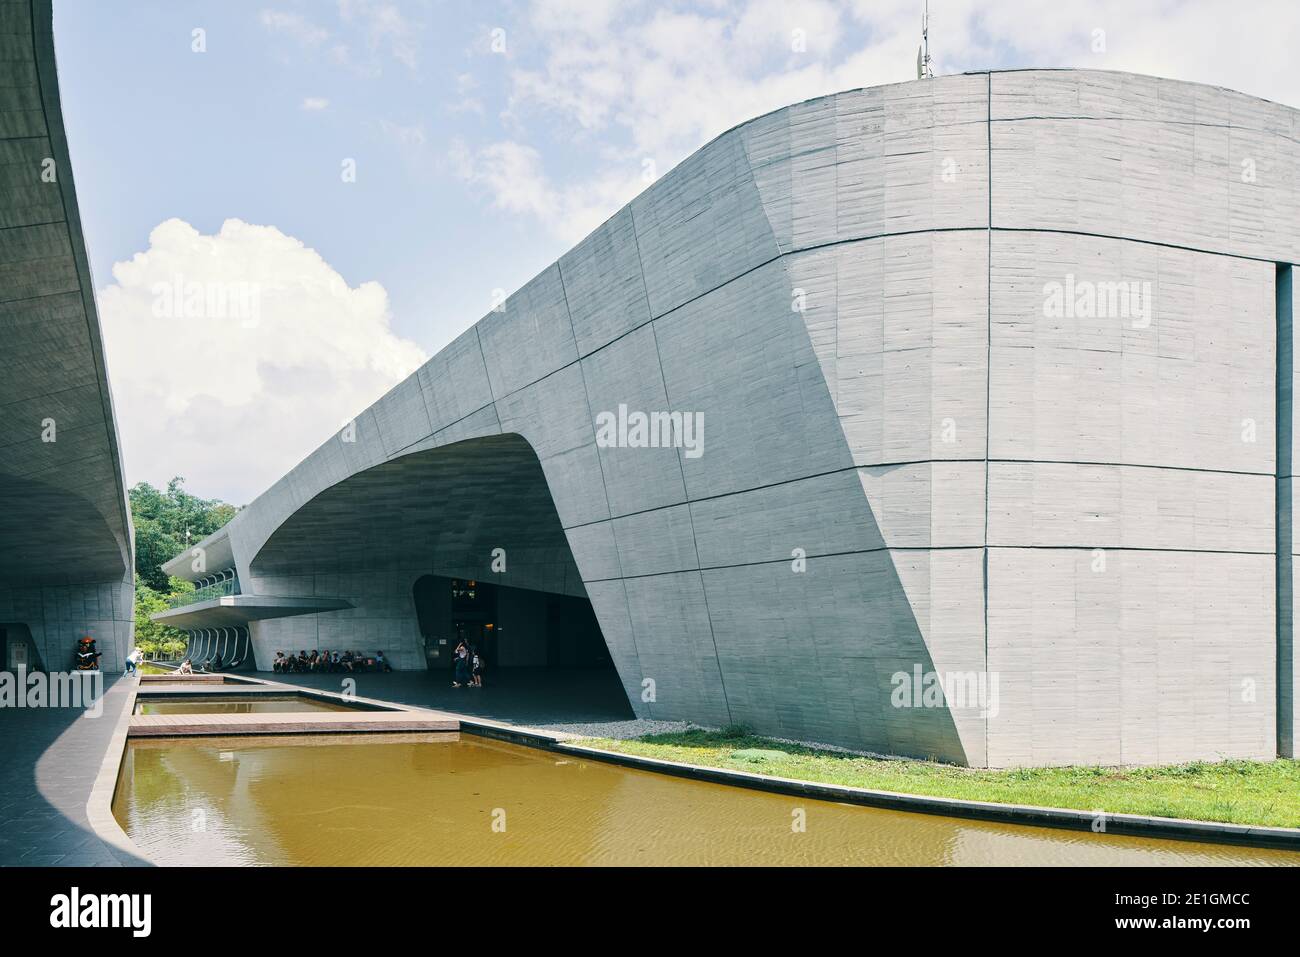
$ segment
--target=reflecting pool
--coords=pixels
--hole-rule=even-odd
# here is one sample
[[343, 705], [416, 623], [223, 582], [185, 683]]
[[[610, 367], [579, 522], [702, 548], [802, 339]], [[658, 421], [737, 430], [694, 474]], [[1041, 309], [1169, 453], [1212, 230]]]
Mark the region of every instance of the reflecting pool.
[[144, 852], [158, 864], [275, 865], [1016, 865], [1300, 864], [1299, 853], [995, 824], [851, 806], [692, 781], [466, 735], [448, 734], [386, 734], [131, 740], [128, 745], [113, 807], [118, 821]]
[[262, 713], [335, 712], [357, 710], [344, 704], [298, 695], [272, 695], [259, 694], [244, 696], [227, 695], [206, 697], [138, 698], [135, 713], [141, 715], [195, 714], [255, 714]]

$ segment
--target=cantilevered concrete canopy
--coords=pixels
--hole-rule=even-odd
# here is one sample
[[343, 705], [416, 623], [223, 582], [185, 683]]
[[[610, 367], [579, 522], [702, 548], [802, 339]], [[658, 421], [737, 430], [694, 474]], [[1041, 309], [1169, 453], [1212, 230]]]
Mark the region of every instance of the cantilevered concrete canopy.
[[467, 440], [442, 447], [413, 452], [360, 473], [324, 491], [292, 515], [267, 541], [250, 567], [254, 580], [291, 583], [307, 562], [319, 574], [359, 574], [380, 571], [405, 570], [475, 578], [484, 570], [483, 557], [500, 548], [512, 585], [565, 594], [586, 594], [538, 459], [527, 441], [515, 433]]
[[[1293, 264], [1300, 260], [1300, 113], [1230, 91], [1121, 73], [1020, 70], [946, 77], [835, 94], [773, 112], [721, 135], [656, 183], [324, 444], [200, 547], [226, 548], [245, 592], [348, 598], [354, 609], [253, 624], [254, 647], [265, 668], [276, 647], [382, 647], [400, 668], [422, 666], [412, 576], [434, 573], [587, 596], [637, 714], [750, 727], [783, 736], [980, 765], [1156, 763], [1294, 752], [1292, 478]], [[630, 413], [690, 415], [702, 430], [698, 449], [602, 437], [601, 420]]]
[[189, 551], [181, 553], [162, 565], [163, 571], [170, 576], [177, 577], [189, 580], [200, 578], [209, 571], [217, 571], [235, 566], [233, 554], [229, 538], [224, 529], [205, 538], [200, 561], [196, 561], [200, 556]]
[[183, 606], [153, 615], [152, 619], [179, 629], [203, 627], [242, 626], [252, 622], [292, 616], [312, 614], [351, 608], [351, 603], [342, 599], [303, 597], [292, 598], [241, 594], [223, 596]]
[[97, 640], [105, 670], [120, 670], [132, 636], [133, 552], [119, 446], [95, 300], [60, 107], [49, 0], [22, 0], [0, 4], [0, 84], [5, 94], [0, 100], [0, 625], [11, 651], [16, 641], [27, 645], [28, 659], [55, 670], [68, 668], [76, 639], [88, 635]]

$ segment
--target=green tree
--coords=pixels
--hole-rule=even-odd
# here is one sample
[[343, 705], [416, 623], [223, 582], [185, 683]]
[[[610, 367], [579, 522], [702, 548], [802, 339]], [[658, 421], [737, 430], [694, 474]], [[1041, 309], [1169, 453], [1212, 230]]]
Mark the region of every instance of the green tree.
[[187, 543], [191, 545], [225, 525], [237, 513], [237, 508], [217, 499], [202, 499], [185, 491], [183, 477], [174, 477], [163, 491], [144, 481], [130, 488], [129, 495], [135, 534], [137, 576], [153, 591], [162, 595], [169, 594], [172, 589], [162, 565], [186, 549]]
[[135, 642], [150, 659], [161, 653], [177, 655], [184, 651], [187, 643], [187, 637], [184, 632], [152, 620], [150, 616], [169, 608], [169, 598], [187, 591], [193, 591], [193, 586], [190, 582], [175, 578], [170, 579], [167, 593], [161, 593], [153, 589], [137, 574], [135, 585]]

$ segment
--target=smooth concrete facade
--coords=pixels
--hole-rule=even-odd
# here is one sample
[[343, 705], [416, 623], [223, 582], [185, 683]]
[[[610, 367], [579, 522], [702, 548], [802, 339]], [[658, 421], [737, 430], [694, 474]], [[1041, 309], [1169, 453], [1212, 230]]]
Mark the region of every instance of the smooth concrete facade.
[[133, 634], [133, 549], [120, 452], [94, 294], [60, 108], [49, 0], [11, 0], [0, 4], [0, 280], [0, 623], [8, 642], [24, 644], [28, 666], [57, 671], [69, 670], [77, 638], [95, 637], [104, 671], [121, 671]]
[[[1218, 88], [1103, 71], [1020, 71], [960, 75], [847, 92], [784, 108], [725, 133], [678, 166], [333, 437], [169, 572], [193, 577], [230, 565], [249, 595], [346, 599], [348, 610], [253, 623], [253, 642], [262, 668], [279, 648], [383, 648], [400, 668], [424, 667], [411, 584], [429, 572], [589, 597], [636, 713], [720, 725], [743, 722], [763, 733], [982, 766], [1162, 763], [1292, 753], [1295, 722], [1289, 467], [1276, 454], [1295, 441], [1278, 364], [1293, 344], [1280, 319], [1282, 265], [1300, 262], [1300, 123], [1295, 110]], [[598, 418], [621, 409], [701, 415], [702, 455], [679, 448], [610, 447], [597, 441]], [[984, 683], [985, 695], [899, 698], [913, 673]], [[493, 571], [494, 549], [505, 549], [506, 571]]]

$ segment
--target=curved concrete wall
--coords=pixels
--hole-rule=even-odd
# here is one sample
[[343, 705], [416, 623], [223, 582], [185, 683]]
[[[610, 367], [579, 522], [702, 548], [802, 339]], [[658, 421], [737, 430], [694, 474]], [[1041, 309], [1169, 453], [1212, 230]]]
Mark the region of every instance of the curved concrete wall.
[[95, 301], [60, 108], [49, 0], [0, 4], [0, 70], [5, 94], [0, 105], [0, 626], [25, 626], [46, 669], [67, 670], [77, 638], [94, 636], [106, 671], [120, 671], [133, 631], [133, 549], [119, 447]]
[[[345, 596], [356, 609], [254, 626], [262, 661], [275, 647], [380, 643], [408, 668], [420, 664], [410, 577], [427, 572], [490, 578], [490, 549], [512, 546], [509, 521], [485, 521], [485, 533], [403, 547], [400, 561], [339, 550], [365, 526], [366, 497], [345, 490], [369, 471], [418, 460], [382, 507], [439, 511], [425, 484], [487, 436], [518, 434], [532, 449], [580, 578], [638, 714], [719, 724], [742, 721], [766, 733], [980, 765], [1173, 762], [1196, 758], [1273, 756], [1294, 719], [1288, 620], [1277, 628], [1277, 595], [1290, 602], [1289, 531], [1279, 591], [1275, 486], [1289, 488], [1275, 448], [1290, 441], [1289, 413], [1279, 423], [1277, 265], [1300, 259], [1297, 111], [1219, 89], [1117, 73], [1027, 71], [955, 76], [837, 94], [780, 110], [725, 133], [683, 163], [403, 382], [203, 544], [233, 556], [246, 591]], [[620, 408], [701, 414], [703, 451], [600, 446], [597, 418]], [[983, 698], [906, 701], [898, 674], [985, 681]], [[576, 585], [562, 553], [499, 576], [502, 583], [561, 590]], [[1051, 305], [1052, 286], [1102, 292], [1101, 315]]]

